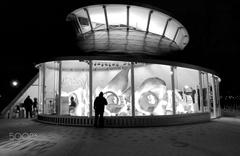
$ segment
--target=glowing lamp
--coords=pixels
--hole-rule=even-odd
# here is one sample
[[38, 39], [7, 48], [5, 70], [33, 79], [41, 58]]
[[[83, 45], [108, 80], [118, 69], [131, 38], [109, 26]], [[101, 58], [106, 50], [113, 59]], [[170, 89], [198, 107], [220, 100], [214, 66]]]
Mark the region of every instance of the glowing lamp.
[[19, 84], [17, 80], [13, 80], [11, 83], [11, 84], [13, 87], [17, 87]]

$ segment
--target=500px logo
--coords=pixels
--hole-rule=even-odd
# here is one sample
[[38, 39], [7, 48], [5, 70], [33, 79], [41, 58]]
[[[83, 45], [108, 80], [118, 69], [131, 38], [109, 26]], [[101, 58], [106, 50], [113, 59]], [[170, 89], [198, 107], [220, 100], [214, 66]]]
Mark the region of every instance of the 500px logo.
[[10, 132], [9, 135], [9, 140], [14, 141], [25, 139], [35, 137], [37, 136], [37, 133], [26, 133], [28, 132], [22, 133], [19, 132], [13, 133]]

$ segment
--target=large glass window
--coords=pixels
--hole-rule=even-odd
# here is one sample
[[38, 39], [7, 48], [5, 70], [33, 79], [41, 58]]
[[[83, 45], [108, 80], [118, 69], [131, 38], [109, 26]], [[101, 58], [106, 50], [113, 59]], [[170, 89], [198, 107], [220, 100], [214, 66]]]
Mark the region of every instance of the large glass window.
[[43, 113], [43, 87], [44, 73], [43, 75], [44, 69], [44, 64], [40, 64], [39, 67], [39, 78], [38, 87], [39, 85], [38, 90], [39, 88], [38, 92], [39, 96], [38, 94], [38, 104], [39, 102], [38, 109], [38, 113], [41, 114]]
[[199, 71], [191, 69], [179, 67], [177, 67], [175, 74], [175, 99], [176, 114], [191, 113], [200, 112], [200, 95], [199, 76]]
[[88, 18], [86, 11], [82, 9], [80, 9], [77, 14], [78, 20], [81, 25], [82, 33], [85, 33], [91, 30], [90, 24]]
[[94, 30], [97, 30], [106, 29], [106, 22], [104, 12], [104, 10], [102, 6], [91, 6], [86, 8], [88, 9], [92, 24]]
[[219, 81], [220, 81], [218, 77], [215, 76], [215, 82], [216, 96], [216, 116], [220, 116], [221, 114], [220, 98]]
[[151, 16], [151, 19], [149, 27], [149, 32], [156, 33], [154, 34], [162, 35], [166, 24], [167, 20], [169, 17], [162, 13], [158, 12], [153, 12]]
[[165, 36], [172, 40], [173, 40], [178, 27], [179, 27], [179, 25], [176, 20], [172, 19], [174, 20], [171, 20], [168, 24], [165, 34]]
[[171, 85], [172, 87], [171, 80], [171, 74], [172, 74], [170, 66], [154, 64], [153, 64], [138, 63], [134, 65], [134, 77], [135, 99], [135, 115], [137, 116], [154, 115], [168, 115], [173, 114], [172, 105], [172, 99], [171, 92], [172, 94]]
[[60, 114], [69, 114], [73, 116], [89, 116], [89, 65], [87, 61], [83, 61], [81, 62], [77, 60], [73, 60], [75, 61], [62, 61], [61, 64], [62, 71], [61, 76], [61, 94], [60, 107], [61, 109]]
[[45, 63], [45, 81], [44, 86], [45, 84], [44, 104], [44, 114], [56, 114], [56, 106], [58, 98], [57, 99], [58, 95], [59, 88], [58, 90], [59, 78], [59, 63], [57, 62], [49, 62]]
[[137, 30], [141, 30], [145, 31], [147, 27], [147, 22], [150, 10], [145, 8], [135, 6], [131, 6], [129, 10], [129, 26], [130, 26], [137, 29]]
[[210, 109], [211, 117], [216, 117], [216, 111], [215, 107], [216, 107], [215, 95], [214, 84], [214, 80], [212, 74], [208, 74], [209, 86], [209, 91], [210, 105]]
[[220, 116], [221, 112], [220, 114], [220, 100], [219, 87], [219, 83], [220, 79], [217, 77], [211, 74], [208, 74], [209, 86], [209, 93], [210, 103], [210, 107], [211, 117], [215, 117]]
[[[49, 62], [39, 65], [39, 113], [50, 114], [57, 114], [58, 112], [62, 115], [83, 116], [90, 116], [90, 95], [92, 99], [92, 115], [95, 114], [93, 106], [95, 98], [100, 94], [101, 90], [108, 102], [104, 114], [106, 116], [132, 116], [133, 111], [136, 116], [163, 115], [170, 115], [174, 114], [173, 101], [175, 101], [175, 113], [178, 114], [202, 112], [210, 112], [212, 117], [220, 116], [219, 83], [220, 79], [214, 75], [192, 69], [180, 67], [173, 67], [166, 65], [142, 63], [135, 63], [132, 67], [131, 62], [95, 60], [91, 62], [92, 70], [88, 61], [71, 60], [73, 61]], [[175, 88], [174, 96], [172, 95], [173, 79]], [[134, 104], [132, 99], [134, 94]], [[61, 97], [58, 96], [61, 91]], [[175, 100], [171, 99], [175, 96]]]
[[115, 26], [125, 25], [126, 27], [127, 23], [127, 10], [126, 6], [122, 5], [107, 5], [106, 10], [107, 8], [108, 22], [109, 26], [112, 26], [112, 28], [117, 27]]
[[[131, 99], [131, 66], [130, 62], [114, 61], [92, 61], [93, 68], [92, 75], [92, 83], [93, 81], [92, 89], [93, 101], [94, 103], [94, 99], [98, 96], [101, 91], [104, 93], [104, 96], [107, 100], [108, 104], [105, 108], [104, 116], [131, 116], [132, 114]], [[94, 114], [94, 108], [93, 110], [93, 116]]]
[[202, 99], [203, 103], [203, 111], [205, 112], [209, 112], [209, 95], [208, 80], [207, 73], [203, 72], [201, 72], [202, 89], [202, 95], [203, 101]]

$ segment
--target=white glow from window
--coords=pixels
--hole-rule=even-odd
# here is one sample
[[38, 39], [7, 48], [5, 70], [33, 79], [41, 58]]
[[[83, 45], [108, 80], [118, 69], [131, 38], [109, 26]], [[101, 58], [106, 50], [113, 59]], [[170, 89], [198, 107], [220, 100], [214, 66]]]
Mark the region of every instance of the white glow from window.
[[147, 22], [149, 13], [149, 9], [143, 8], [141, 7], [131, 6], [129, 10], [129, 25], [136, 28], [136, 29], [145, 31], [147, 26]]
[[127, 10], [126, 6], [120, 5], [107, 5], [106, 10], [107, 8], [108, 21], [109, 25], [117, 25], [122, 24], [127, 25]]
[[[104, 28], [99, 25], [103, 24], [105, 25], [106, 23], [105, 18], [104, 11], [103, 7], [99, 5], [100, 6], [91, 6], [87, 8], [89, 13], [89, 17], [90, 16], [93, 28], [94, 29], [99, 29], [100, 27], [100, 29]], [[105, 29], [105, 26], [104, 27]]]
[[[116, 28], [116, 26], [123, 26], [127, 25], [127, 5], [115, 4], [106, 4], [106, 9], [109, 28], [110, 30]], [[148, 21], [149, 13], [151, 9], [138, 6], [133, 6], [131, 5], [129, 9], [129, 23], [130, 29], [135, 28], [137, 30], [146, 31]], [[94, 30], [99, 30], [106, 29], [106, 23], [103, 5], [94, 5], [87, 7], [92, 24]], [[171, 17], [157, 10], [153, 10], [150, 21], [149, 28], [149, 32], [160, 35], [162, 35], [167, 21]], [[88, 18], [86, 11], [82, 7], [72, 12], [82, 19], [80, 20], [82, 32], [85, 33], [91, 30], [90, 23], [87, 22]], [[172, 19], [168, 24], [166, 29], [165, 36], [171, 40], [173, 40], [176, 33], [178, 27], [184, 27], [176, 19]], [[186, 29], [180, 29], [175, 39], [176, 42], [179, 48], [183, 49], [189, 41], [189, 36]]]
[[181, 45], [183, 40], [184, 34], [185, 36], [184, 29], [180, 29], [176, 38], [175, 41], [178, 45]]
[[149, 27], [149, 32], [154, 33], [159, 35], [163, 35], [162, 34], [164, 30], [165, 25], [167, 21], [167, 20], [169, 17], [159, 12], [156, 12], [156, 11], [152, 13], [151, 18], [150, 24]]
[[165, 36], [172, 40], [173, 40], [173, 39], [178, 27], [179, 27], [179, 25], [175, 20], [171, 20], [170, 22], [169, 20], [168, 26], [166, 30]]

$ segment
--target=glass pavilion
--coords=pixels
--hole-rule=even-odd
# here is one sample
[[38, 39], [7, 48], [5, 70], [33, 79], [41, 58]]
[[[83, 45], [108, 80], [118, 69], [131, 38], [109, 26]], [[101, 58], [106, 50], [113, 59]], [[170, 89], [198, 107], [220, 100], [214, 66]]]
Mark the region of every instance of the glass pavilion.
[[[174, 62], [162, 61], [154, 59], [154, 56], [158, 56], [173, 51], [183, 50], [189, 41], [189, 36], [187, 31], [182, 24], [172, 17], [158, 10], [140, 6], [117, 4], [103, 4], [83, 7], [73, 11], [67, 17], [67, 21], [71, 22], [75, 28], [78, 39], [78, 44], [83, 56], [64, 58], [49, 62], [41, 63], [37, 66], [39, 69], [39, 112], [43, 114], [56, 115], [82, 116], [89, 117], [94, 116], [93, 102], [96, 96], [102, 91], [108, 102], [104, 114], [106, 116], [156, 116], [210, 112], [212, 117], [220, 116], [220, 100], [219, 87], [220, 79], [213, 71], [197, 66]], [[77, 103], [76, 107], [72, 107], [70, 101], [71, 96]], [[152, 55], [151, 59], [147, 58]]]

